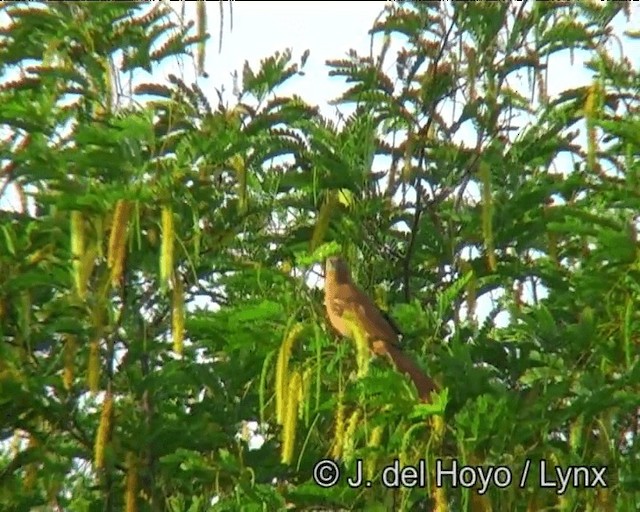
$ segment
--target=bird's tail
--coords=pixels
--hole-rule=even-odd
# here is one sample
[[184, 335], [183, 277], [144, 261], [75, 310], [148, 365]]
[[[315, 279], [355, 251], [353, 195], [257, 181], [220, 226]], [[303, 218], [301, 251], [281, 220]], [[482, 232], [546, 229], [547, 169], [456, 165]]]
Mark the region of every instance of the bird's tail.
[[399, 348], [387, 342], [378, 341], [374, 343], [374, 351], [379, 354], [385, 353], [389, 356], [397, 370], [408, 375], [414, 384], [421, 400], [427, 403], [431, 403], [431, 392], [438, 389], [434, 381], [420, 368], [416, 362]]

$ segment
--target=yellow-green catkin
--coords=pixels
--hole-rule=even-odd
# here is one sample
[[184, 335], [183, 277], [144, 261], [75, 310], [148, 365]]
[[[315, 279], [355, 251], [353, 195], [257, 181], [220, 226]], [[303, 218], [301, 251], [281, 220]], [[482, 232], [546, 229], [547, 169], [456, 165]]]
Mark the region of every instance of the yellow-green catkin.
[[465, 287], [466, 296], [467, 314], [469, 320], [472, 322], [475, 317], [477, 296], [477, 280], [476, 275], [472, 268], [471, 264], [467, 260], [462, 260], [460, 266], [462, 273], [465, 274], [471, 273], [470, 277]]
[[204, 72], [206, 44], [206, 35], [207, 19], [205, 2], [199, 1], [196, 5], [197, 32], [199, 41], [197, 48], [197, 67], [199, 76], [206, 76]]
[[448, 512], [448, 504], [446, 496], [445, 487], [440, 487], [434, 486], [433, 490], [434, 508], [434, 512]]
[[119, 287], [121, 282], [123, 273], [129, 222], [131, 206], [130, 202], [122, 199], [117, 201], [112, 220], [108, 246], [107, 258], [107, 262], [110, 273], [110, 279], [113, 287]]
[[77, 348], [77, 338], [72, 335], [67, 335], [65, 338], [63, 350], [63, 383], [64, 387], [67, 391], [71, 389], [73, 384], [74, 374], [75, 356]]
[[489, 164], [482, 162], [479, 166], [479, 171], [482, 184], [482, 229], [485, 249], [487, 256], [489, 269], [495, 272], [497, 265], [494, 245], [493, 228], [493, 205], [492, 194], [491, 171]]
[[366, 466], [365, 471], [367, 480], [372, 481], [374, 476], [378, 457], [374, 451], [380, 446], [384, 429], [382, 425], [378, 425], [373, 428], [370, 434], [367, 446], [371, 450], [368, 455], [366, 462]]
[[304, 420], [306, 426], [309, 422], [310, 406], [311, 401], [307, 399], [310, 395], [311, 384], [313, 375], [313, 367], [309, 366], [304, 371], [302, 375], [302, 384], [299, 391], [299, 397], [298, 397], [300, 405], [299, 410], [299, 418]]
[[569, 436], [569, 445], [571, 449], [574, 454], [579, 455], [583, 442], [584, 416], [579, 416], [570, 423]]
[[[564, 495], [557, 495], [557, 505], [554, 510], [562, 511], [571, 510], [572, 500]], [[550, 465], [561, 467], [564, 463], [564, 461], [560, 460], [555, 452], [551, 452], [547, 458], [547, 460], [551, 461]]]
[[96, 434], [94, 446], [94, 465], [97, 470], [104, 468], [106, 447], [109, 440], [112, 425], [113, 407], [113, 398], [111, 392], [107, 392], [104, 399], [98, 427]]
[[432, 415], [430, 420], [434, 442], [439, 446], [440, 446], [442, 440], [444, 435], [445, 429], [445, 424], [443, 416], [439, 414]]
[[334, 428], [334, 439], [331, 451], [331, 458], [335, 460], [339, 459], [342, 455], [345, 431], [345, 409], [343, 393], [340, 391], [338, 398], [338, 402], [335, 415]]
[[355, 449], [355, 434], [361, 417], [361, 413], [359, 409], [355, 409], [352, 413], [347, 422], [342, 443], [343, 448], [342, 451], [342, 458], [348, 466], [352, 461]]
[[161, 244], [160, 267], [160, 282], [161, 288], [165, 288], [173, 272], [174, 262], [174, 240], [175, 236], [174, 227], [174, 218], [171, 206], [166, 205], [162, 207], [161, 216], [162, 233]]
[[83, 299], [86, 297], [86, 282], [83, 278], [82, 266], [86, 243], [85, 238], [85, 231], [84, 220], [82, 212], [75, 210], [71, 212], [70, 227], [70, 234], [73, 275], [77, 296]]
[[284, 423], [282, 433], [282, 442], [281, 461], [285, 464], [291, 464], [293, 459], [297, 424], [298, 410], [299, 389], [302, 384], [302, 378], [300, 372], [294, 371], [291, 376], [287, 392]]
[[247, 171], [245, 159], [240, 154], [236, 154], [229, 159], [229, 166], [235, 171], [237, 180], [238, 209], [239, 213], [244, 214], [247, 210], [248, 206]]
[[134, 452], [128, 452], [126, 458], [125, 496], [125, 512], [137, 512], [138, 475], [137, 458]]
[[327, 232], [332, 213], [334, 212], [338, 202], [337, 198], [337, 194], [335, 190], [329, 190], [325, 199], [319, 211], [310, 242], [310, 249], [312, 253], [323, 242]]
[[597, 150], [596, 129], [595, 120], [597, 119], [599, 111], [599, 83], [594, 83], [589, 87], [585, 101], [584, 110], [587, 132], [587, 164], [588, 168], [592, 173], [596, 168], [596, 154]]
[[184, 291], [182, 280], [178, 277], [174, 279], [172, 307], [172, 333], [173, 349], [175, 353], [180, 355], [183, 353], [184, 341], [185, 304]]
[[100, 364], [100, 353], [99, 340], [96, 339], [91, 341], [89, 345], [89, 354], [88, 363], [87, 380], [88, 388], [91, 393], [95, 393], [99, 390], [100, 382], [101, 365]]
[[350, 337], [354, 342], [356, 350], [356, 357], [358, 369], [358, 377], [361, 378], [367, 375], [369, 367], [370, 355], [370, 349], [368, 341], [362, 329], [358, 323], [356, 318], [348, 312], [346, 312], [343, 319], [350, 331]]
[[284, 414], [287, 397], [286, 396], [289, 381], [288, 368], [290, 358], [293, 345], [303, 328], [303, 324], [295, 324], [285, 336], [279, 350], [276, 368], [275, 384], [276, 406], [276, 417], [278, 424], [282, 425], [284, 421]]

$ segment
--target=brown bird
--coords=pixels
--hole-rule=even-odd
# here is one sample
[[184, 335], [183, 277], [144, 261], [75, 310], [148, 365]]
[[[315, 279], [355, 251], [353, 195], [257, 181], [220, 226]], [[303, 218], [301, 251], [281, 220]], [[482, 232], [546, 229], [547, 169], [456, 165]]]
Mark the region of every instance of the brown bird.
[[[352, 281], [348, 266], [342, 258], [336, 257], [331, 257], [326, 259], [325, 288], [325, 305], [330, 324], [343, 336], [348, 337], [352, 336], [348, 319], [355, 321], [366, 337], [372, 351], [379, 355], [385, 355], [389, 357], [397, 370], [407, 374], [413, 382], [422, 401], [431, 402], [431, 392], [437, 389], [435, 382], [408, 356], [401, 349], [397, 344], [399, 333], [393, 322], [386, 318], [369, 297], [362, 292]], [[348, 313], [347, 320], [344, 313]]]

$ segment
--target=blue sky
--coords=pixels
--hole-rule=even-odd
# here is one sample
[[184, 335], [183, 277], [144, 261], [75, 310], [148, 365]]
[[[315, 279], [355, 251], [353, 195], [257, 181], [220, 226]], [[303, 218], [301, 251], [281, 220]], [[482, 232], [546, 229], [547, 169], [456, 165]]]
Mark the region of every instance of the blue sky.
[[368, 55], [371, 39], [367, 32], [387, 2], [381, 1], [355, 2], [348, 1], [310, 2], [287, 2], [277, 1], [259, 2], [232, 2], [233, 14], [233, 30], [230, 26], [229, 3], [224, 4], [224, 30], [222, 44], [222, 53], [218, 53], [218, 30], [220, 18], [220, 10], [217, 2], [207, 2], [208, 22], [213, 44], [208, 47], [207, 68], [210, 78], [202, 82], [204, 86], [219, 87], [222, 83], [229, 92], [232, 87], [231, 73], [235, 70], [241, 71], [246, 59], [255, 69], [261, 59], [288, 48], [292, 49], [295, 62], [307, 48], [310, 52], [305, 69], [305, 76], [293, 77], [290, 82], [279, 91], [283, 94], [297, 93], [310, 103], [320, 106], [325, 115], [331, 115], [334, 109], [326, 105], [327, 101], [339, 95], [345, 88], [343, 80], [328, 77], [328, 69], [325, 65], [325, 60], [343, 58], [351, 48]]
[[[325, 60], [343, 58], [351, 47], [362, 54], [368, 54], [371, 42], [368, 31], [385, 6], [394, 2], [380, 1], [306, 1], [302, 2], [272, 1], [245, 1], [230, 3], [233, 10], [233, 29], [230, 25], [229, 1], [224, 3], [224, 29], [221, 53], [218, 53], [220, 10], [218, 2], [207, 2], [208, 28], [212, 37], [208, 52], [206, 65], [210, 78], [202, 82], [204, 86], [218, 87], [224, 83], [226, 90], [231, 91], [231, 73], [235, 70], [241, 71], [245, 60], [255, 67], [261, 59], [290, 47], [296, 60], [305, 50], [310, 49], [310, 55], [305, 68], [306, 76], [293, 78], [289, 86], [281, 90], [282, 95], [294, 92], [300, 94], [310, 103], [319, 105], [328, 116], [333, 109], [325, 105], [327, 101], [337, 96], [345, 87], [343, 80], [328, 77], [328, 69], [325, 65]], [[588, 80], [588, 74], [584, 70], [580, 52], [575, 52], [573, 62], [565, 52], [549, 62], [550, 71], [548, 79], [549, 93], [553, 95], [568, 87], [576, 87]], [[629, 56], [640, 55], [640, 43], [622, 39], [621, 46]], [[640, 31], [640, 5], [631, 4], [631, 24], [636, 31]], [[195, 12], [195, 2], [187, 3], [187, 13]], [[623, 16], [618, 15], [617, 26], [621, 27], [626, 24]], [[381, 36], [377, 35], [374, 56]], [[616, 48], [611, 48], [614, 55], [618, 53]]]

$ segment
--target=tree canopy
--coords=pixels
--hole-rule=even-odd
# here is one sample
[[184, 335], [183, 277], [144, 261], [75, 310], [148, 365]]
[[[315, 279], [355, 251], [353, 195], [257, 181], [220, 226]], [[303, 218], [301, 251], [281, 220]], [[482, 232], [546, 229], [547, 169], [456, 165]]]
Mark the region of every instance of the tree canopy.
[[[372, 51], [366, 56], [349, 49], [326, 64], [329, 75], [345, 79], [344, 93], [334, 101], [345, 116], [329, 120], [300, 95], [282, 96], [278, 88], [305, 68], [305, 49], [284, 50], [239, 71], [237, 94], [203, 90], [176, 71], [187, 63], [203, 74], [208, 39], [204, 1], [190, 23], [165, 2], [4, 2], [0, 8], [8, 21], [0, 30], [0, 508], [4, 510], [143, 511], [359, 510], [512, 511], [635, 510], [639, 509], [640, 255], [637, 230], [640, 207], [640, 73], [619, 42], [640, 38], [631, 28], [627, 2], [405, 2], [388, 5], [371, 29]], [[355, 280], [400, 327], [403, 347], [443, 388], [432, 405], [419, 404], [410, 382], [379, 359], [369, 360], [328, 328], [322, 304], [322, 260], [339, 252], [351, 263]], [[562, 84], [558, 57], [583, 57], [591, 83], [551, 92], [550, 83]], [[393, 464], [425, 469], [420, 485], [385, 486]], [[318, 485], [318, 461], [332, 460], [342, 476], [334, 487]], [[470, 468], [457, 486], [449, 476], [438, 486], [438, 465]], [[569, 467], [575, 468], [565, 492], [540, 482], [558, 482]], [[345, 481], [360, 469], [372, 485], [352, 488]], [[600, 470], [607, 485], [588, 486]]]

